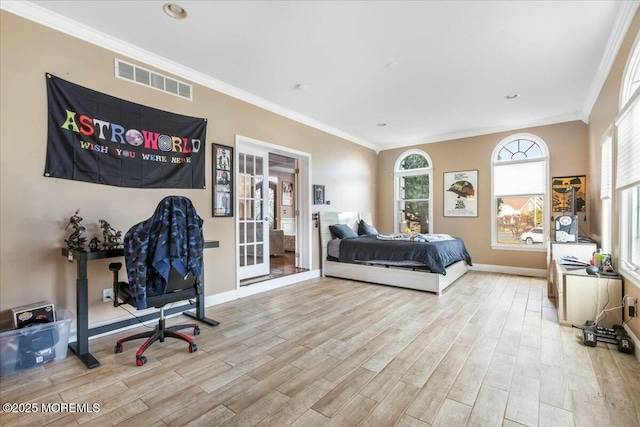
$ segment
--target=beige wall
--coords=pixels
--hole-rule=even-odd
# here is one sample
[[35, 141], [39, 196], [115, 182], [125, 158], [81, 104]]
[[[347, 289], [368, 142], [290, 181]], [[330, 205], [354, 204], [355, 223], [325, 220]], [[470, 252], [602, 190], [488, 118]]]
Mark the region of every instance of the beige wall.
[[[114, 78], [114, 57], [135, 61], [73, 38], [2, 11], [0, 15], [0, 85], [1, 89], [0, 120], [0, 314], [5, 320], [11, 307], [42, 300], [51, 300], [60, 307], [75, 310], [75, 264], [66, 263], [60, 254], [60, 247], [68, 233], [64, 229], [70, 215], [79, 207], [89, 236], [98, 233], [97, 220], [103, 218], [122, 231], [151, 215], [159, 199], [171, 193], [189, 196], [205, 221], [205, 238], [220, 240], [220, 248], [205, 252], [207, 295], [235, 290], [235, 244], [235, 218], [211, 218], [211, 190], [145, 190], [121, 188], [43, 177], [46, 146], [46, 91], [44, 74], [48, 72], [80, 85], [128, 100], [168, 111], [208, 119], [207, 141], [233, 146], [236, 134], [310, 153], [312, 157], [311, 183], [325, 185], [325, 197], [332, 205], [313, 206], [312, 211], [375, 211], [375, 225], [382, 231], [393, 230], [393, 167], [398, 156], [408, 148], [382, 151], [377, 157], [373, 151], [200, 86], [194, 85], [194, 101], [190, 102]], [[594, 237], [599, 237], [599, 140], [617, 114], [620, 81], [629, 51], [640, 26], [637, 15], [593, 110], [589, 124], [573, 122], [416, 146], [429, 154], [434, 162], [434, 231], [453, 234], [464, 238], [475, 263], [542, 269], [546, 268], [546, 253], [491, 250], [490, 185], [490, 156], [496, 144], [511, 134], [525, 132], [537, 135], [547, 143], [551, 153], [550, 176], [587, 174], [587, 216], [581, 216], [581, 229]], [[479, 214], [477, 218], [444, 218], [442, 214], [443, 172], [479, 169]], [[90, 262], [90, 323], [122, 316], [121, 311], [101, 302], [101, 289], [111, 285], [106, 261]], [[318, 236], [313, 232], [313, 269], [319, 266]], [[635, 318], [629, 324], [640, 337], [640, 322]], [[640, 296], [639, 289], [627, 285], [626, 292]], [[207, 159], [207, 183], [211, 182], [211, 165]], [[614, 238], [618, 230], [614, 223]]]
[[[592, 184], [589, 191], [589, 197], [591, 201], [588, 214], [593, 218], [591, 222], [591, 231], [594, 236], [601, 236], [601, 219], [600, 188], [600, 170], [601, 154], [600, 145], [602, 137], [610, 126], [614, 123], [615, 119], [619, 112], [620, 91], [622, 82], [622, 77], [635, 40], [640, 30], [640, 12], [638, 12], [621, 46], [614, 63], [592, 110], [589, 120], [588, 142], [589, 146], [589, 174]], [[612, 251], [614, 264], [618, 266], [620, 249], [619, 240], [619, 214], [616, 191], [613, 195], [613, 204]], [[635, 296], [640, 302], [640, 288], [626, 279], [624, 285], [624, 293]], [[640, 337], [640, 319], [636, 316], [627, 323], [637, 337]]]
[[[491, 156], [496, 145], [509, 136], [518, 133], [531, 133], [544, 140], [550, 150], [550, 176], [582, 175], [587, 174], [587, 125], [580, 121], [530, 128], [513, 131], [384, 151], [379, 154], [378, 199], [378, 230], [393, 231], [393, 210], [388, 207], [393, 205], [394, 188], [393, 171], [395, 163], [399, 156], [410, 148], [417, 148], [423, 150], [431, 157], [434, 168], [434, 216], [433, 220], [434, 232], [451, 234], [463, 238], [474, 263], [493, 265], [541, 269], [546, 269], [546, 252], [540, 252], [509, 250], [492, 250], [491, 245]], [[452, 218], [443, 216], [443, 174], [446, 172], [478, 169], [478, 218]], [[586, 234], [588, 221], [584, 221], [586, 215], [580, 215], [581, 228]], [[548, 213], [547, 227], [551, 227], [551, 213]]]
[[[236, 290], [235, 218], [211, 218], [211, 190], [131, 189], [43, 177], [47, 134], [47, 108], [45, 78], [47, 72], [82, 86], [148, 106], [185, 115], [208, 119], [206, 181], [211, 184], [210, 142], [234, 146], [236, 134], [309, 153], [312, 157], [312, 184], [325, 184], [332, 205], [313, 208], [337, 210], [373, 210], [375, 201], [374, 189], [377, 160], [374, 151], [301, 124], [198, 85], [194, 85], [194, 102], [188, 101], [122, 80], [114, 78], [114, 57], [135, 61], [2, 11], [0, 17], [0, 83], [1, 87], [0, 172], [0, 256], [0, 308], [2, 319], [7, 320], [10, 308], [43, 300], [53, 301], [60, 308], [75, 310], [75, 264], [66, 262], [59, 252], [69, 232], [64, 230], [70, 216], [80, 207], [87, 236], [100, 235], [97, 225], [98, 219], [106, 219], [116, 228], [123, 231], [151, 215], [160, 199], [169, 194], [188, 195], [204, 220], [204, 238], [220, 241], [220, 248], [205, 251], [205, 287], [207, 295]], [[101, 289], [112, 286], [106, 260], [90, 262], [89, 316], [92, 323], [122, 316], [126, 313], [101, 302]], [[313, 232], [313, 269], [319, 269], [318, 236]]]

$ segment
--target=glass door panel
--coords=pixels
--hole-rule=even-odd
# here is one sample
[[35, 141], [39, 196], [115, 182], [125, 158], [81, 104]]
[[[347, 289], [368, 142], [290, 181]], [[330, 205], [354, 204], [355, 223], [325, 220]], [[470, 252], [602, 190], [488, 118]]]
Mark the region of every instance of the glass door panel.
[[239, 280], [269, 274], [269, 248], [268, 233], [264, 232], [268, 225], [268, 220], [263, 213], [268, 211], [268, 200], [263, 197], [268, 193], [268, 153], [259, 151], [247, 149], [239, 152], [238, 167], [238, 181], [239, 187], [238, 191], [239, 239]]

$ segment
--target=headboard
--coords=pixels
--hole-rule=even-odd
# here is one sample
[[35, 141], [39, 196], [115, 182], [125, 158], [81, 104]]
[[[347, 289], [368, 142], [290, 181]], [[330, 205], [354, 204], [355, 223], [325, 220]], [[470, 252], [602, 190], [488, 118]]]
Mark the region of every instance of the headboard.
[[373, 225], [371, 212], [319, 212], [320, 237], [321, 245], [321, 259], [322, 275], [324, 275], [326, 258], [327, 258], [327, 243], [334, 238], [328, 226], [336, 224], [345, 224], [352, 228], [357, 233], [360, 220], [364, 220], [368, 224]]

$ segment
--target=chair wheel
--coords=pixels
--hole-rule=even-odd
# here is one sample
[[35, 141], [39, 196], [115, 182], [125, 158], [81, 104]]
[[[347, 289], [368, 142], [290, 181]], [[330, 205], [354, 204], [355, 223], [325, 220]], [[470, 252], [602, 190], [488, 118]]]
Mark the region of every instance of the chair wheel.
[[147, 363], [147, 358], [144, 356], [136, 356], [136, 365], [138, 366], [142, 366]]
[[198, 350], [196, 349], [198, 349], [196, 344], [194, 343], [189, 345], [189, 352], [192, 353], [196, 351]]
[[122, 353], [123, 349], [123, 347], [121, 343], [117, 343], [114, 350], [114, 353]]
[[194, 332], [193, 330], [194, 335], [199, 335], [200, 333], [200, 329], [197, 325], [195, 328], [194, 326]]

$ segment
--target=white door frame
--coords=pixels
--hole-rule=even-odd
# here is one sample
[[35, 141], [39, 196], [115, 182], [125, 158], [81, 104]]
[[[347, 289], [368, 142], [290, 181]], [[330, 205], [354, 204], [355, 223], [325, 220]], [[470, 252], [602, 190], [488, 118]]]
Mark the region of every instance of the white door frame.
[[[278, 154], [297, 159], [299, 172], [296, 176], [296, 195], [298, 199], [296, 203], [297, 212], [296, 219], [296, 243], [298, 266], [311, 272], [312, 266], [312, 229], [311, 214], [312, 210], [311, 203], [311, 154], [286, 147], [281, 146], [240, 135], [235, 135], [235, 164], [238, 164], [238, 153], [244, 148], [258, 147], [271, 153]], [[300, 281], [299, 274], [288, 276], [278, 279], [270, 280], [247, 286], [241, 288], [238, 274], [239, 264], [239, 247], [236, 243], [236, 287], [239, 297], [246, 296], [269, 289]], [[236, 235], [239, 236], [239, 219], [236, 215]], [[238, 208], [237, 191], [234, 192], [236, 199], [234, 203], [236, 213]], [[238, 182], [238, 172], [236, 167], [234, 182]]]

